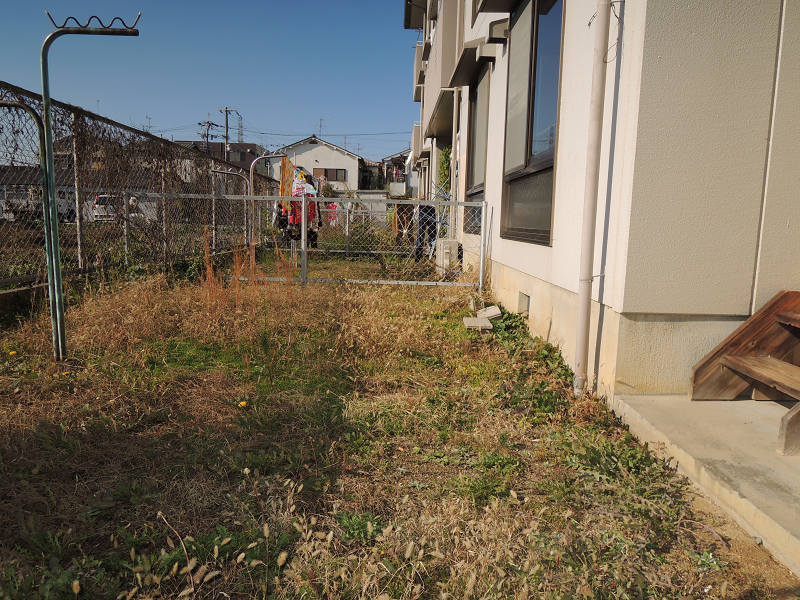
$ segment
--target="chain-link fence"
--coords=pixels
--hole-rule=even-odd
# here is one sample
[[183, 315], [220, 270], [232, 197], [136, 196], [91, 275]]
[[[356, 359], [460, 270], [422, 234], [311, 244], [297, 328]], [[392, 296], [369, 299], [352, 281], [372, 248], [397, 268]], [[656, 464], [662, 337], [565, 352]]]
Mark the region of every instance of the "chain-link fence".
[[[232, 194], [275, 194], [278, 183], [257, 173], [250, 191], [247, 172], [237, 166], [65, 103], [52, 102], [55, 179], [62, 268], [65, 278], [89, 272], [157, 268], [168, 268], [203, 251], [205, 228], [213, 230], [213, 249], [219, 252], [247, 242], [253, 212], [246, 201], [224, 198]], [[30, 116], [20, 109], [0, 108], [0, 289], [38, 283], [46, 279], [39, 138], [37, 128]], [[0, 81], [0, 100], [22, 102], [42, 114], [41, 95]]]
[[[292, 278], [306, 282], [340, 282], [482, 286], [485, 241], [483, 222], [484, 205], [480, 202], [420, 201], [406, 199], [324, 198], [272, 198], [255, 198], [255, 238], [262, 249], [257, 261], [263, 277], [279, 279]], [[462, 207], [474, 222], [469, 235], [458, 236], [454, 224]]]

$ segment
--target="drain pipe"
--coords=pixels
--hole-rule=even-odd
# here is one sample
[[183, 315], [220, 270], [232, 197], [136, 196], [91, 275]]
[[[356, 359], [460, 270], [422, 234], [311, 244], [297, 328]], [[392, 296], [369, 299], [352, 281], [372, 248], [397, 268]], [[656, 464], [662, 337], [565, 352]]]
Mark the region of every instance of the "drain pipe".
[[580, 267], [578, 297], [578, 308], [575, 374], [573, 390], [576, 396], [583, 393], [587, 384], [587, 373], [592, 293], [596, 221], [602, 134], [607, 63], [606, 58], [608, 46], [611, 2], [607, 0], [598, 0], [596, 12], [590, 24], [595, 27], [592, 81], [588, 136], [584, 202], [582, 223]]

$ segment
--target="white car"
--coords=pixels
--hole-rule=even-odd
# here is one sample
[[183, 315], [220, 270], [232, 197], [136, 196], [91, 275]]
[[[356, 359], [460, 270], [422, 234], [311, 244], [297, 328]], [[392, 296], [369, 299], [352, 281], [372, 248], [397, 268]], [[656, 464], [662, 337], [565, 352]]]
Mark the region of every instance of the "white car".
[[105, 194], [96, 195], [92, 204], [91, 213], [91, 220], [93, 221], [112, 222], [117, 220], [117, 212], [116, 205], [119, 204], [118, 198]]

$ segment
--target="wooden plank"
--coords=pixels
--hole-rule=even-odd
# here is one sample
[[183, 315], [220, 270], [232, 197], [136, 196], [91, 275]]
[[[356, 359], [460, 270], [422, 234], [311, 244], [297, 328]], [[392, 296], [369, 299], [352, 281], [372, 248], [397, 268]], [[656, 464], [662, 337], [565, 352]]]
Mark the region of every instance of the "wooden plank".
[[730, 369], [723, 368], [722, 359], [726, 356], [771, 356], [780, 359], [791, 353], [798, 344], [798, 331], [788, 328], [776, 321], [776, 315], [784, 313], [800, 313], [800, 291], [781, 291], [695, 365], [691, 378], [691, 400], [707, 400], [734, 399], [749, 387], [749, 382]]
[[722, 359], [723, 366], [727, 367], [746, 377], [761, 383], [781, 393], [796, 399], [800, 399], [800, 367], [788, 363], [769, 356], [754, 357], [750, 356], [727, 356]]
[[792, 402], [796, 399], [765, 384], [758, 382], [753, 382], [753, 388], [752, 399], [760, 401]]
[[800, 329], [800, 313], [793, 313], [783, 312], [776, 315], [776, 321], [782, 324], [786, 325]]
[[779, 453], [786, 455], [793, 455], [800, 454], [800, 402], [799, 402], [783, 416], [779, 429], [778, 448]]

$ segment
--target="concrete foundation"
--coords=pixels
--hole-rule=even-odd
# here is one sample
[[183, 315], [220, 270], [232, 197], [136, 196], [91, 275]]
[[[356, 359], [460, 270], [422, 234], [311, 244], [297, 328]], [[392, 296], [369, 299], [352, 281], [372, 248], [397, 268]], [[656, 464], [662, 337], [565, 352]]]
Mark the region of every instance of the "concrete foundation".
[[[693, 365], [745, 320], [747, 316], [619, 313], [612, 307], [594, 300], [592, 304], [589, 356], [589, 380], [596, 382], [597, 393], [610, 397], [616, 394], [669, 394], [688, 393], [690, 376]], [[530, 298], [530, 332], [559, 347], [568, 363], [574, 365], [577, 320], [577, 293], [532, 276], [493, 260], [491, 264], [491, 283], [493, 295], [509, 310], [516, 311], [520, 292]]]
[[640, 440], [648, 443], [658, 452], [675, 459], [677, 468], [734, 518], [747, 531], [762, 540], [765, 547], [796, 574], [800, 574], [800, 456], [781, 456], [776, 450], [779, 421], [787, 409], [778, 403], [753, 400], [692, 402], [683, 396], [629, 396], [617, 395], [609, 402], [610, 406]]

